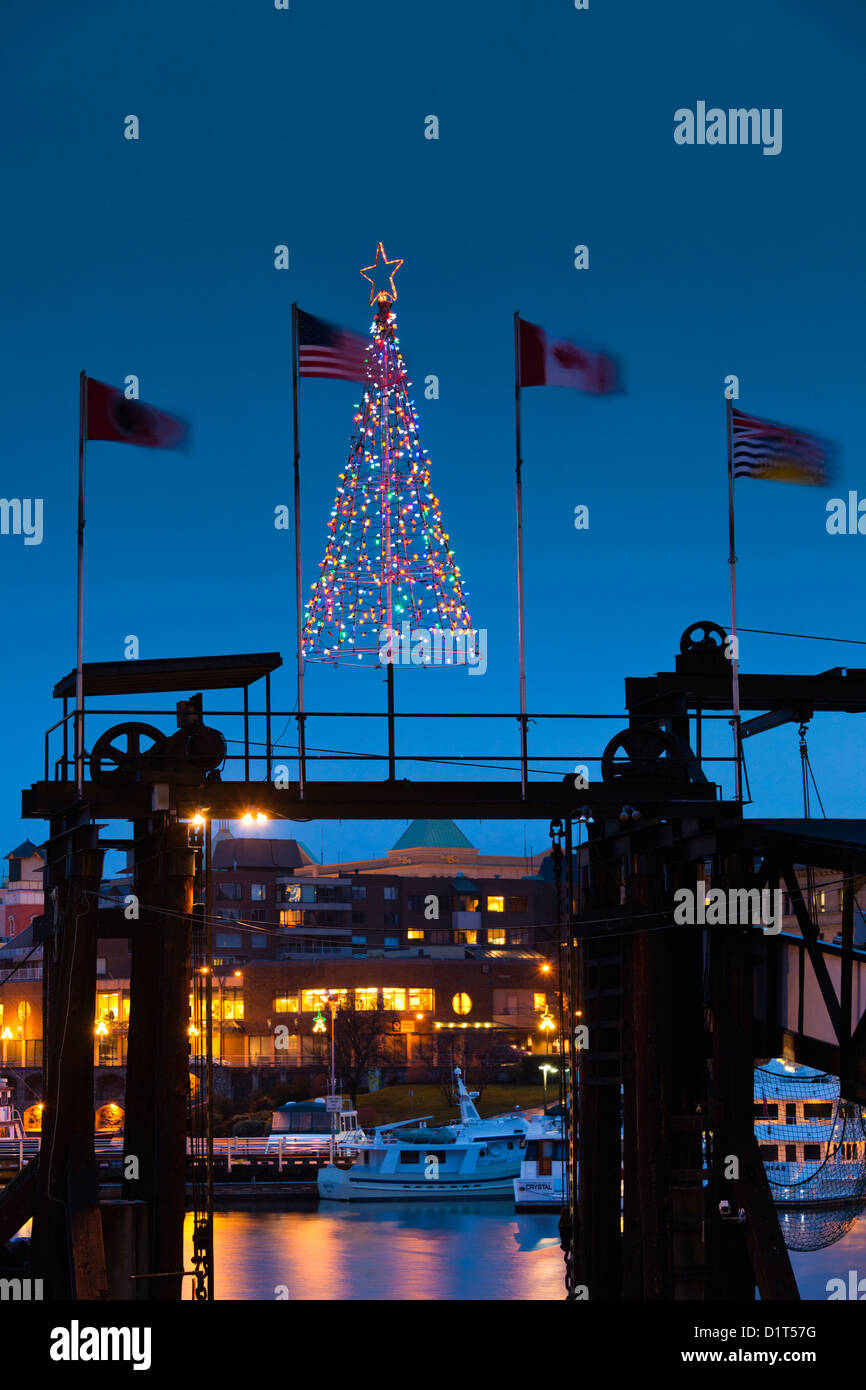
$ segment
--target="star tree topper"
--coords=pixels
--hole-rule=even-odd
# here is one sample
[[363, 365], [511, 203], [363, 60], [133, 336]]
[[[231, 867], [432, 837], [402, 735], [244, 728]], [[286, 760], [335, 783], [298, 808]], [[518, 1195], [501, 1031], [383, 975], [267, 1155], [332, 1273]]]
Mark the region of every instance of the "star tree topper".
[[373, 264], [362, 269], [360, 273], [370, 282], [372, 287], [370, 301], [371, 306], [378, 301], [381, 304], [396, 301], [397, 294], [394, 284], [394, 276], [403, 263], [402, 259], [388, 260], [381, 241], [377, 246], [376, 259]]

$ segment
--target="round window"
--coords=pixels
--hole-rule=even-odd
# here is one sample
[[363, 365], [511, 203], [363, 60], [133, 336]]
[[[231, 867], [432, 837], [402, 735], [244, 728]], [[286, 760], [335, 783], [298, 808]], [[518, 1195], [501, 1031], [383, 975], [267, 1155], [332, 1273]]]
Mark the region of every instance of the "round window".
[[470, 1013], [472, 1006], [472, 1001], [470, 996], [465, 993], [461, 992], [454, 995], [452, 1001], [452, 1006], [453, 1010], [457, 1015], [464, 1016]]

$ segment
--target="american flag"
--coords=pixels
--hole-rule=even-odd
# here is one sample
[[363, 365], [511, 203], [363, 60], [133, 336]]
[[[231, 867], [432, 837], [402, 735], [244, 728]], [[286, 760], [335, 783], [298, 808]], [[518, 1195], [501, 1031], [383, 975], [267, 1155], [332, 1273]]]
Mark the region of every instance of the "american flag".
[[369, 374], [366, 361], [369, 345], [367, 338], [298, 310], [299, 376], [324, 377], [366, 382]]
[[831, 442], [792, 427], [754, 417], [733, 407], [733, 472], [735, 478], [746, 477], [821, 486], [829, 480], [836, 452], [835, 447]]

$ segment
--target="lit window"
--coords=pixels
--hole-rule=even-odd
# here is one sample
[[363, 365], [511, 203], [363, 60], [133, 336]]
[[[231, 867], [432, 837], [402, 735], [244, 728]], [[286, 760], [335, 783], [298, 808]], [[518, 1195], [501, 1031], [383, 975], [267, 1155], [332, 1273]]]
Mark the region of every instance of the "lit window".
[[279, 993], [274, 995], [273, 1006], [274, 1012], [278, 1014], [283, 1013], [294, 1013], [298, 1012], [299, 1004], [299, 998], [297, 992], [293, 993]]
[[472, 1007], [472, 1002], [471, 998], [467, 993], [459, 992], [454, 995], [452, 999], [452, 1008], [455, 1014], [462, 1016], [468, 1015]]
[[251, 900], [255, 902], [265, 902], [267, 899], [267, 884], [251, 884], [250, 892]]
[[[98, 993], [96, 1003], [96, 1020], [105, 1019], [112, 1021], [118, 1019], [120, 997], [118, 993]], [[20, 1005], [19, 1007], [19, 1018], [20, 1016]]]
[[375, 986], [366, 988], [360, 988], [355, 990], [355, 1009], [358, 1011], [375, 1011], [378, 1006], [378, 990]]
[[478, 932], [474, 929], [468, 930], [458, 930], [454, 932], [454, 936], [455, 944], [466, 944], [473, 945], [477, 943], [478, 937]]
[[279, 915], [279, 925], [285, 927], [291, 927], [303, 925], [304, 915], [303, 910], [293, 909], [281, 909]]
[[327, 997], [328, 993], [336, 995], [336, 1007], [348, 1007], [348, 989], [334, 991], [322, 990], [302, 990], [302, 1012], [310, 1012], [314, 1013], [325, 1010], [329, 1007]]
[[826, 911], [826, 895], [824, 890], [819, 891], [819, 910], [822, 912]]
[[505, 929], [488, 929], [487, 938], [488, 944], [495, 945], [505, 945], [506, 939]]
[[407, 939], [412, 940], [419, 940], [423, 941], [425, 934], [423, 930], [417, 929], [409, 929], [407, 932]]
[[410, 1011], [433, 1011], [434, 1007], [434, 991], [430, 988], [418, 988], [408, 990], [408, 1003]]
[[406, 1010], [406, 990], [403, 988], [383, 988], [383, 1007], [387, 1010], [402, 1012]]
[[533, 993], [533, 1008], [535, 1012], [544, 1012], [547, 1007], [547, 1003], [546, 994], [542, 993]]
[[244, 1016], [244, 1008], [242, 992], [238, 990], [230, 989], [223, 991], [223, 1019], [228, 1020], [242, 1020]]
[[487, 910], [490, 912], [504, 912], [505, 908], [505, 900], [503, 896], [487, 896]]

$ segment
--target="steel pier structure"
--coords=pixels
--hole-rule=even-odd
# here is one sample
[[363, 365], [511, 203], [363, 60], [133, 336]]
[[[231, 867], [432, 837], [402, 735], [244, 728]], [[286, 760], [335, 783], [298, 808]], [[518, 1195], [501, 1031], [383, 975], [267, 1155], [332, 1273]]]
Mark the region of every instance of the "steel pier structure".
[[[270, 677], [281, 663], [278, 653], [93, 664], [84, 670], [89, 775], [77, 799], [70, 735], [72, 676], [55, 686], [64, 714], [46, 737], [43, 777], [23, 793], [23, 814], [48, 822], [46, 912], [39, 925], [44, 980], [44, 1124], [41, 1154], [0, 1197], [0, 1243], [33, 1215], [32, 1269], [51, 1299], [178, 1299], [182, 1293], [185, 1153], [188, 1107], [190, 957], [194, 953], [202, 851], [187, 822], [199, 812], [210, 820], [238, 818], [252, 808], [282, 819], [381, 820], [420, 817], [550, 821], [560, 885], [564, 1044], [569, 1075], [572, 1161], [564, 1230], [568, 1296], [575, 1300], [733, 1299], [792, 1299], [798, 1295], [753, 1131], [754, 1060], [779, 1055], [837, 1072], [847, 1098], [866, 1101], [866, 956], [854, 946], [854, 893], [866, 877], [866, 821], [752, 820], [707, 777], [705, 748], [705, 721], [731, 712], [731, 674], [723, 628], [700, 622], [684, 632], [673, 671], [626, 681], [627, 722], [599, 756], [600, 777], [535, 781], [523, 759], [518, 780], [400, 781], [389, 710], [388, 780], [317, 781], [296, 760], [291, 777], [272, 743], [272, 722], [299, 717], [271, 709]], [[121, 1202], [99, 1205], [92, 1125], [93, 1039], [97, 942], [106, 935], [130, 938], [132, 954], [125, 1145], [130, 1168]], [[743, 741], [785, 723], [804, 724], [821, 711], [866, 712], [866, 670], [837, 669], [817, 675], [739, 675]], [[701, 883], [738, 890], [782, 887], [790, 896], [802, 935], [766, 934], [759, 925], [676, 925], [673, 894]], [[804, 864], [837, 870], [844, 884], [842, 946], [823, 945], [794, 868]], [[98, 905], [103, 853], [124, 844], [133, 853], [138, 919]], [[142, 710], [95, 709], [93, 700], [176, 694], [175, 731], [137, 721]], [[205, 721], [205, 692], [240, 691], [243, 735], [228, 755], [224, 733]], [[205, 1238], [196, 1247], [199, 1297], [212, 1290], [211, 1253]], [[128, 837], [103, 841], [100, 832], [108, 821], [127, 821]], [[264, 683], [265, 709], [250, 709], [249, 689]], [[92, 737], [94, 722], [119, 715], [125, 720]]]

